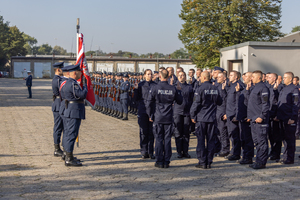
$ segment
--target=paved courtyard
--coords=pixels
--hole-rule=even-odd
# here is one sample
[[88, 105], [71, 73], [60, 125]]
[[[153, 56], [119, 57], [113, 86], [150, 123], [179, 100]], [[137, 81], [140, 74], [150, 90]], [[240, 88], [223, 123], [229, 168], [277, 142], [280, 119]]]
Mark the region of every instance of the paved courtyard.
[[300, 199], [300, 161], [298, 157], [300, 153], [300, 140], [297, 140], [297, 147], [295, 165], [283, 165], [269, 160], [266, 169], [256, 171], [252, 169], [218, 157], [215, 158], [211, 169], [203, 170], [194, 167], [197, 162], [195, 150], [196, 144], [196, 136], [191, 136], [190, 147], [191, 159], [177, 159], [175, 151], [175, 143], [172, 139], [173, 154], [170, 169], [155, 169], [153, 160], [141, 160], [139, 150], [139, 134], [136, 116], [129, 115], [129, 121], [122, 121], [94, 111], [86, 106], [86, 120], [82, 121], [80, 129], [80, 147], [75, 147], [74, 154], [83, 161], [83, 167], [76, 168], [66, 167], [61, 159], [53, 156], [53, 116], [51, 110], [52, 97], [51, 80], [33, 80], [33, 99], [27, 99], [28, 93], [23, 80], [19, 79], [8, 79], [0, 78], [0, 199]]

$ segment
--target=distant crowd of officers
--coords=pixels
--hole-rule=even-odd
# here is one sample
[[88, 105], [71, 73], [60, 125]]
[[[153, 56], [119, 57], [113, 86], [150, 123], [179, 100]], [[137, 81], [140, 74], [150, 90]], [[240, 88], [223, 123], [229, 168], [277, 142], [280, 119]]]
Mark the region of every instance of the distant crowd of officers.
[[[158, 72], [148, 69], [141, 73], [125, 72], [127, 73], [93, 72], [92, 81], [96, 102], [93, 109], [119, 119], [128, 120], [128, 112], [137, 115], [140, 129], [140, 148], [142, 159], [156, 159], [155, 167], [162, 168], [169, 168], [172, 152], [171, 139], [174, 135], [178, 158], [192, 158], [189, 154], [189, 141], [191, 132], [197, 136], [196, 154], [198, 161], [197, 168], [210, 169], [215, 155], [243, 165], [247, 164], [254, 169], [261, 169], [266, 167], [267, 159], [272, 160], [285, 164], [293, 164], [296, 150], [296, 139], [299, 135], [299, 78], [294, 76], [293, 72], [286, 72], [283, 77], [274, 73], [265, 74], [260, 71], [249, 72], [241, 74], [237, 71], [231, 71], [228, 77], [226, 71], [218, 66], [212, 70], [190, 69], [187, 75], [181, 67], [176, 68], [176, 76], [173, 67], [160, 67]], [[54, 130], [55, 155], [65, 155], [66, 166], [81, 166], [80, 160], [74, 158], [72, 153], [74, 144], [68, 149], [68, 142], [74, 143], [78, 133], [80, 122], [84, 117], [84, 112], [83, 115], [58, 114], [62, 119], [64, 127], [72, 127], [63, 138], [64, 154], [60, 148], [60, 139], [61, 131]], [[67, 71], [59, 84], [59, 91], [54, 95], [61, 98], [60, 109], [69, 109], [66, 103], [61, 103], [65, 100], [71, 105], [77, 105], [74, 109], [81, 110], [85, 107], [78, 108], [78, 104], [82, 104], [86, 94], [86, 88], [78, 86], [75, 76], [65, 82], [69, 85], [61, 86], [66, 78]], [[73, 118], [79, 121], [69, 122], [67, 118]], [[253, 163], [254, 153], [256, 147], [256, 159]], [[284, 146], [282, 158], [281, 154], [282, 142]], [[63, 70], [68, 70], [69, 65]], [[53, 81], [58, 80], [54, 77]], [[77, 101], [81, 103], [73, 103]]]

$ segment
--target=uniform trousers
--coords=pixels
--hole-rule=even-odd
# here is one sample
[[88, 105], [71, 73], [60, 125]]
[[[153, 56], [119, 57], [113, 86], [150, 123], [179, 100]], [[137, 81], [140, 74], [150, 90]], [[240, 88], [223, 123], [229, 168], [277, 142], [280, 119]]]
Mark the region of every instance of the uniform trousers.
[[219, 140], [221, 144], [221, 148], [220, 153], [229, 153], [230, 151], [230, 144], [227, 128], [227, 124], [226, 126], [227, 121], [225, 119], [225, 121], [220, 118], [218, 118], [217, 121], [217, 126], [218, 132], [219, 132], [217, 136], [219, 137]]
[[199, 161], [199, 164], [204, 165], [211, 164], [213, 161], [215, 145], [215, 141], [216, 133], [215, 128], [216, 130], [216, 126], [215, 122], [197, 122], [196, 127], [197, 144], [196, 151], [197, 157]]
[[30, 98], [32, 98], [32, 95], [31, 86], [28, 86], [29, 99]]
[[300, 113], [298, 110], [298, 118], [297, 123], [297, 127], [295, 135], [298, 136], [300, 136]]
[[232, 148], [230, 154], [240, 156], [241, 152], [240, 131], [239, 133], [239, 123], [237, 122], [232, 122], [233, 116], [228, 119], [227, 120], [227, 124], [229, 137], [232, 143]]
[[271, 149], [270, 155], [272, 155], [278, 158], [280, 158], [281, 150], [282, 145], [283, 135], [281, 131], [283, 127], [282, 128], [282, 123], [279, 122], [281, 121], [275, 121], [271, 119], [269, 122], [269, 129], [268, 133]]
[[190, 133], [190, 128], [191, 120], [190, 116], [187, 116], [175, 114], [174, 117], [175, 132], [174, 133], [176, 146], [177, 152], [178, 153], [188, 154], [189, 145]]
[[240, 136], [241, 146], [243, 150], [243, 158], [246, 159], [252, 159], [254, 156], [254, 145], [251, 132], [250, 122], [242, 121], [240, 121], [239, 124]]
[[256, 163], [259, 163], [264, 165], [267, 163], [268, 155], [268, 137], [267, 139], [268, 124], [260, 124], [255, 122], [251, 122], [251, 131], [254, 144], [254, 145], [256, 149]]
[[149, 116], [145, 113], [138, 115], [138, 123], [140, 127], [140, 142], [141, 154], [144, 155], [150, 154], [153, 155], [154, 149], [154, 142], [153, 127], [153, 123], [149, 121]]
[[296, 147], [296, 137], [295, 139], [296, 124], [287, 124], [286, 122], [280, 121], [282, 129], [281, 129], [283, 137], [284, 150], [283, 155], [283, 160], [291, 161], [294, 162], [295, 153]]
[[54, 140], [54, 144], [60, 144], [62, 132], [64, 128], [63, 123], [63, 121], [60, 114], [58, 113], [60, 112], [53, 112], [54, 120], [53, 136]]
[[168, 164], [170, 163], [170, 159], [172, 155], [171, 141], [172, 133], [172, 124], [165, 124], [155, 123], [154, 121], [153, 127], [153, 131], [155, 138], [155, 150], [156, 162], [159, 164]]
[[62, 144], [63, 148], [65, 145], [63, 144], [66, 144], [66, 137], [68, 129], [67, 126], [66, 121], [64, 116], [60, 114], [63, 124], [64, 129], [63, 130]]
[[64, 150], [67, 152], [73, 152], [74, 148], [74, 144], [79, 132], [79, 128], [81, 123], [81, 119], [72, 118], [68, 118], [66, 117], [65, 119], [68, 131], [67, 131], [65, 139]]
[[128, 100], [126, 99], [121, 99], [122, 109], [125, 114], [128, 114]]

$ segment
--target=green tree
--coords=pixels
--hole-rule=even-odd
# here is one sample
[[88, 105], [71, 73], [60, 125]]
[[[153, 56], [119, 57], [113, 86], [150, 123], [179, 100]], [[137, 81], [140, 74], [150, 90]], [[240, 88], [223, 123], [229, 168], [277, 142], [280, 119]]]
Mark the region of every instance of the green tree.
[[66, 50], [61, 47], [56, 45], [56, 46], [53, 47], [53, 53], [56, 55], [67, 55], [67, 50]]
[[185, 59], [189, 58], [189, 54], [188, 53], [184, 48], [180, 48], [180, 49], [175, 51], [171, 54], [171, 58], [176, 59]]
[[292, 28], [292, 33], [295, 32], [300, 31], [300, 26], [296, 26]]
[[211, 67], [219, 65], [220, 60], [220, 54], [219, 49], [248, 41], [273, 41], [284, 35], [280, 32], [281, 0], [220, 0], [216, 1], [208, 0], [183, 0], [181, 13], [178, 15], [184, 22], [183, 27], [180, 31], [179, 38], [183, 43], [185, 47], [192, 56], [195, 63], [199, 67]]
[[42, 44], [38, 49], [38, 52], [37, 53], [41, 55], [52, 55], [53, 51], [52, 53], [52, 47], [50, 45], [46, 44]]
[[16, 56], [20, 55], [25, 56], [26, 54], [26, 50], [24, 47], [25, 43], [26, 43], [23, 37], [23, 32], [19, 32], [21, 31], [15, 26], [9, 28], [9, 36], [7, 40], [7, 45], [5, 49], [7, 52], [8, 59], [12, 58], [10, 57], [12, 56]]
[[8, 60], [7, 55], [7, 45], [8, 47], [7, 40], [10, 33], [9, 28], [9, 24], [8, 22], [4, 22], [4, 20], [2, 16], [0, 16], [0, 49], [0, 67], [2, 71], [4, 65], [6, 64]]
[[33, 52], [33, 48], [36, 43], [37, 45], [37, 39], [28, 35], [24, 33], [23, 32], [23, 37], [26, 43], [25, 43], [24, 47], [26, 50], [26, 54], [32, 54]]

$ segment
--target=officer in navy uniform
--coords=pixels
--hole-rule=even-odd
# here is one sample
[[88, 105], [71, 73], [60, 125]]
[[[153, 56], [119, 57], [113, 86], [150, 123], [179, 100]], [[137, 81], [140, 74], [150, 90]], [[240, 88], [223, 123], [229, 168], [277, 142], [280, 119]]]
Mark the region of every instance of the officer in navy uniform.
[[296, 140], [295, 136], [296, 128], [296, 124], [298, 116], [299, 102], [299, 91], [297, 87], [292, 83], [294, 76], [293, 72], [286, 72], [283, 78], [285, 86], [279, 94], [278, 103], [277, 117], [280, 121], [281, 129], [281, 133], [283, 137], [284, 150], [282, 159], [279, 161], [283, 164], [294, 164], [294, 160], [296, 147]]
[[123, 115], [124, 113], [124, 118], [121, 119], [124, 120], [128, 120], [128, 97], [129, 99], [128, 91], [130, 88], [130, 84], [128, 80], [129, 77], [127, 73], [125, 73], [123, 77], [124, 82], [120, 84], [122, 85], [120, 87], [121, 91], [120, 100], [121, 100]]
[[183, 101], [181, 105], [174, 103], [174, 112], [175, 138], [177, 153], [177, 157], [180, 158], [191, 158], [191, 157], [188, 152], [189, 147], [190, 131], [191, 120], [190, 115], [190, 109], [193, 102], [194, 93], [193, 90], [192, 84], [187, 84], [186, 81], [186, 73], [182, 71], [178, 73], [178, 81], [181, 87], [181, 93], [183, 97]]
[[[156, 160], [155, 167], [162, 168], [169, 168], [170, 160], [172, 153], [171, 143], [173, 119], [173, 106], [174, 100], [178, 105], [182, 104], [183, 100], [181, 93], [181, 88], [179, 83], [176, 88], [172, 85], [168, 84], [168, 71], [164, 69], [160, 73], [160, 77], [161, 81], [157, 85], [153, 86], [149, 92], [146, 108], [147, 113], [150, 118], [149, 119], [152, 123], [154, 120], [153, 127], [153, 132], [156, 140], [155, 145], [155, 152]], [[155, 111], [150, 104], [155, 102]]]
[[239, 122], [236, 117], [237, 113], [237, 98], [239, 94], [236, 90], [237, 85], [238, 85], [240, 92], [243, 88], [238, 79], [238, 72], [236, 71], [231, 71], [229, 77], [230, 85], [227, 89], [227, 97], [226, 110], [227, 126], [230, 139], [232, 143], [232, 147], [231, 151], [229, 155], [224, 158], [226, 158], [231, 161], [240, 159], [241, 149], [240, 133], [239, 128]]
[[160, 82], [159, 81], [159, 72], [157, 71], [152, 72], [154, 73], [153, 77], [153, 81], [156, 83]]
[[66, 121], [67, 127], [66, 138], [64, 146], [64, 150], [66, 151], [65, 166], [82, 166], [82, 163], [78, 160], [74, 159], [73, 155], [74, 145], [76, 138], [77, 138], [82, 118], [85, 119], [85, 110], [84, 99], [86, 98], [87, 92], [86, 87], [81, 88], [77, 81], [81, 76], [82, 73], [80, 69], [80, 64], [74, 65], [69, 67], [69, 78], [66, 82], [63, 89], [60, 91], [64, 94], [66, 105], [66, 107], [64, 112], [64, 116]]
[[29, 96], [26, 98], [32, 98], [32, 93], [31, 89], [32, 85], [32, 78], [31, 71], [27, 71], [28, 77], [24, 80], [26, 80], [26, 85], [28, 89]]
[[261, 169], [266, 167], [268, 156], [268, 140], [267, 135], [268, 137], [269, 115], [270, 104], [269, 99], [269, 90], [265, 84], [262, 80], [262, 76], [263, 76], [261, 71], [254, 71], [252, 75], [252, 82], [254, 86], [251, 91], [251, 83], [248, 83], [246, 89], [245, 97], [248, 103], [247, 110], [247, 119], [250, 119], [251, 126], [251, 130], [253, 141], [257, 151], [256, 156], [256, 162], [248, 166], [254, 169]]
[[59, 92], [61, 81], [62, 72], [61, 68], [63, 68], [64, 62], [58, 62], [60, 63], [55, 63], [53, 66], [55, 73], [54, 77], [52, 81], [53, 101], [52, 106], [52, 110], [54, 118], [54, 126], [53, 131], [54, 145], [55, 149], [54, 152], [54, 156], [59, 157], [63, 156], [63, 152], [60, 147], [61, 135], [64, 127], [63, 126], [63, 121], [59, 113], [60, 105], [61, 105], [60, 90]]
[[[145, 81], [138, 83], [135, 84], [134, 95], [134, 101], [138, 103], [138, 122], [140, 129], [140, 142], [141, 154], [143, 159], [148, 158], [155, 159], [154, 152], [154, 142], [153, 127], [153, 123], [149, 121], [149, 117], [146, 111], [146, 102], [148, 98], [148, 95], [150, 90], [156, 83], [152, 81], [152, 70], [148, 69], [144, 71]], [[149, 106], [154, 107], [155, 103], [153, 103]]]
[[201, 73], [201, 80], [202, 84], [198, 87], [194, 95], [194, 99], [195, 99], [193, 103], [190, 111], [192, 123], [196, 123], [197, 130], [196, 128], [196, 133], [198, 144], [197, 142], [196, 152], [199, 163], [194, 167], [206, 169], [207, 167], [210, 168], [213, 161], [215, 147], [216, 127], [216, 115], [217, 105], [222, 105], [222, 99], [220, 95], [219, 91], [216, 86], [212, 85], [210, 78], [210, 74], [207, 70]]

